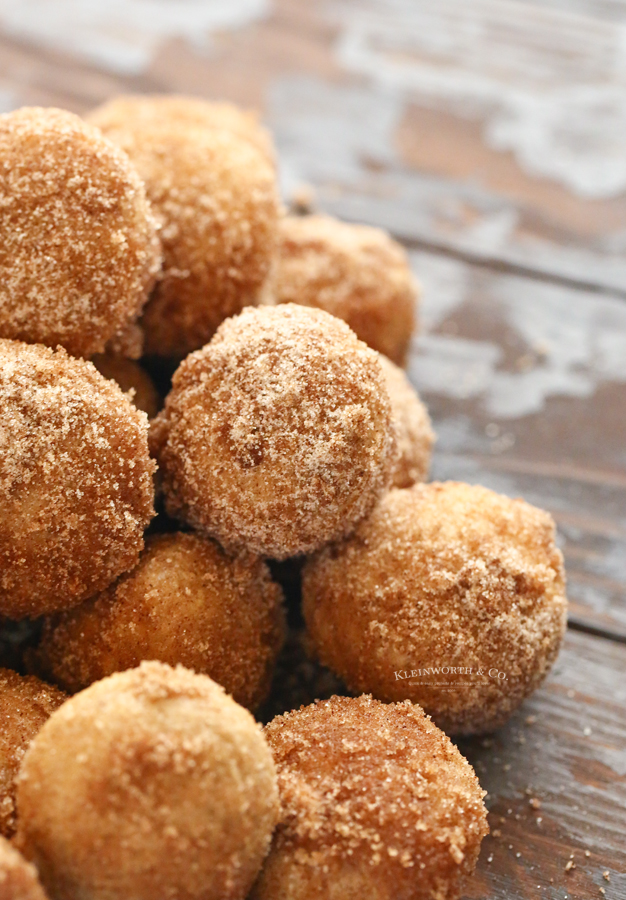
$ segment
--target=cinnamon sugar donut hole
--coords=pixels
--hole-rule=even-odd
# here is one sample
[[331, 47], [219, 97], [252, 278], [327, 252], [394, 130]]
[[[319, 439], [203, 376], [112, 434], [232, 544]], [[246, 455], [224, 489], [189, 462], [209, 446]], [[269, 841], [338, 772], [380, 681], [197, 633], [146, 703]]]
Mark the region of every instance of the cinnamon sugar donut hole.
[[155, 467], [148, 450], [146, 415], [136, 410], [117, 386], [103, 378], [90, 363], [70, 357], [61, 347], [57, 350], [0, 339], [0, 614], [15, 619], [37, 616], [73, 606], [102, 589], [135, 565], [143, 545], [143, 532], [152, 517], [154, 492], [152, 478]]
[[404, 249], [385, 232], [373, 227], [345, 223], [326, 215], [286, 216], [279, 223], [278, 251], [264, 292], [269, 302], [282, 303], [292, 302], [322, 309], [346, 321], [360, 339], [402, 367], [405, 363], [412, 335], [416, 326], [417, 284], [411, 272]]
[[186, 128], [195, 127], [229, 131], [248, 142], [258, 150], [273, 165], [276, 157], [272, 136], [269, 131], [260, 124], [258, 114], [254, 111], [241, 108], [232, 103], [220, 101], [209, 101], [200, 98], [174, 94], [152, 95], [120, 95], [108, 101], [90, 113], [89, 117], [103, 132], [110, 133], [124, 132], [129, 126], [138, 131], [143, 128], [150, 129], [160, 125], [165, 121], [174, 128]]
[[134, 900], [245, 900], [268, 849], [278, 816], [276, 769], [259, 724], [208, 677], [155, 662], [143, 662], [140, 667], [110, 676], [71, 698], [51, 716], [32, 743], [23, 762], [18, 784], [19, 845], [38, 868], [40, 879], [55, 900], [108, 900], [125, 897]]
[[354, 698], [334, 697], [276, 718], [264, 729], [277, 766], [282, 813], [268, 857], [250, 900], [458, 900], [467, 876], [473, 872], [482, 840], [488, 831], [482, 790], [471, 766], [446, 736], [417, 707], [408, 702], [386, 705], [366, 696]]
[[4, 838], [0, 836], [0, 900], [48, 900], [39, 880], [35, 867], [30, 863]]
[[378, 355], [366, 347], [343, 322], [323, 312], [294, 305], [248, 309], [223, 324], [210, 344], [187, 358], [178, 368], [163, 412], [156, 419], [152, 444], [159, 462], [168, 513], [213, 536], [226, 548], [241, 549], [278, 559], [310, 552], [350, 532], [359, 520], [370, 511], [388, 481], [393, 449], [389, 402]]
[[340, 545], [328, 548], [306, 563], [303, 575], [303, 610], [308, 629], [321, 661], [335, 671], [354, 692], [369, 691], [383, 701], [409, 699], [421, 705], [447, 734], [485, 733], [501, 726], [528, 695], [541, 684], [557, 656], [566, 625], [566, 602], [562, 553], [555, 547], [553, 519], [544, 511], [477, 486], [448, 482], [390, 491], [352, 537]]
[[435, 439], [427, 409], [412, 386], [403, 370], [381, 354], [380, 359], [391, 404], [392, 419], [395, 430], [397, 453], [392, 473], [391, 487], [408, 488], [413, 484], [427, 480], [430, 464], [432, 448]]
[[96, 368], [106, 379], [114, 381], [121, 389], [124, 394], [130, 394], [130, 400], [137, 409], [146, 413], [149, 419], [156, 417], [161, 405], [161, 399], [152, 380], [146, 371], [135, 361], [116, 354], [107, 353], [95, 355], [91, 360]]
[[[0, 669], [0, 835], [12, 837], [16, 829], [15, 783], [23, 757], [30, 743], [52, 712], [67, 699], [64, 693], [32, 676], [22, 676], [8, 669]], [[0, 874], [0, 898], [3, 898]]]
[[155, 281], [161, 258], [156, 222], [149, 207], [143, 185], [129, 158], [94, 128], [71, 113], [57, 109], [23, 108], [0, 117], [0, 337], [64, 347], [72, 354], [87, 357], [103, 350], [106, 343], [137, 318]]
[[163, 225], [161, 236], [164, 253], [164, 273], [142, 317], [146, 354], [180, 359], [204, 345], [224, 319], [239, 312], [244, 306], [256, 303], [258, 292], [267, 275], [275, 246], [279, 205], [273, 157], [268, 136], [250, 117], [225, 104], [212, 105], [195, 99], [156, 97], [119, 98], [90, 113], [89, 120], [127, 152], [146, 184], [148, 196]]
[[42, 638], [36, 654], [37, 668], [53, 681], [73, 693], [106, 676], [138, 665], [141, 660], [157, 660], [173, 665], [180, 664], [212, 678], [245, 707], [254, 709], [265, 699], [283, 637], [282, 591], [270, 576], [267, 566], [259, 558], [229, 558], [215, 542], [197, 535], [178, 533], [148, 537], [139, 565], [98, 596], [45, 622]]

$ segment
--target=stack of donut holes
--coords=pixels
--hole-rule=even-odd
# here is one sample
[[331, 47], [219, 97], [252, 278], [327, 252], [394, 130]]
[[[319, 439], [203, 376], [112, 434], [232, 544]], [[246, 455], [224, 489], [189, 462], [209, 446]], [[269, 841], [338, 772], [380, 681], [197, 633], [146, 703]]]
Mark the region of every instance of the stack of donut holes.
[[[174, 96], [114, 98], [84, 119], [59, 109], [25, 108], [0, 116], [0, 666], [0, 900], [459, 900], [488, 830], [483, 791], [471, 766], [447, 736], [481, 734], [499, 727], [546, 676], [560, 648], [566, 613], [563, 564], [549, 514], [475, 485], [426, 482], [434, 436], [426, 409], [403, 371], [415, 327], [419, 291], [403, 248], [381, 230], [316, 214], [286, 215], [278, 198], [273, 141], [254, 115], [230, 105]], [[448, 674], [445, 686], [428, 675], [433, 667]]]

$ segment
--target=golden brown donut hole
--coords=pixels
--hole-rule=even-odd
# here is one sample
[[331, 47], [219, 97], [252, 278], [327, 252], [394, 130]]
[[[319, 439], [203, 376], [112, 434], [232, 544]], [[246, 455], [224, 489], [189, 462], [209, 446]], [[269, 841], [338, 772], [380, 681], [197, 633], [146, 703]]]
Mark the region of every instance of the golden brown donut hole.
[[554, 523], [550, 515], [520, 500], [513, 500], [481, 487], [447, 481], [389, 492], [368, 519], [342, 544], [325, 549], [307, 563], [303, 575], [303, 609], [309, 632], [322, 662], [335, 671], [354, 692], [369, 691], [383, 701], [408, 699], [420, 704], [447, 733], [466, 734], [486, 732], [498, 728], [545, 677], [558, 653], [566, 623], [566, 604], [562, 555], [554, 544]]
[[[24, 755], [31, 741], [52, 712], [66, 700], [64, 693], [32, 676], [22, 676], [11, 670], [0, 667], [0, 834], [10, 838], [16, 830], [15, 782]], [[0, 884], [0, 898], [2, 893]]]
[[268, 302], [301, 304], [322, 309], [346, 321], [360, 339], [401, 366], [405, 364], [412, 335], [416, 326], [417, 284], [411, 272], [404, 249], [383, 230], [367, 226], [345, 223], [326, 215], [286, 216], [280, 221], [278, 250], [264, 294]]
[[466, 877], [473, 872], [483, 836], [488, 832], [484, 796], [472, 767], [445, 735], [424, 714], [420, 708], [408, 702], [386, 705], [366, 696], [351, 698], [336, 696], [275, 718], [264, 729], [276, 762], [281, 803], [281, 817], [268, 858], [250, 900], [431, 900], [435, 897], [458, 900]]
[[227, 105], [156, 96], [117, 99], [93, 111], [88, 118], [128, 154], [146, 184], [147, 195], [162, 224], [161, 237], [164, 255], [163, 274], [142, 318], [146, 354], [180, 359], [206, 344], [224, 319], [240, 311], [244, 306], [256, 303], [258, 292], [267, 275], [275, 246], [279, 203], [270, 140], [251, 117]]
[[35, 867], [24, 859], [20, 853], [4, 838], [0, 836], [0, 900], [49, 900], [39, 881]]
[[278, 804], [275, 766], [263, 734], [251, 716], [208, 677], [155, 662], [143, 662], [140, 667], [105, 678], [70, 699], [53, 714], [32, 743], [23, 762], [18, 785], [19, 845], [36, 865], [43, 885], [56, 900], [109, 900], [112, 896], [138, 899], [181, 898], [188, 900], [244, 900], [265, 856], [277, 818]]
[[69, 611], [47, 620], [35, 658], [43, 674], [73, 693], [110, 674], [137, 666], [143, 660], [157, 660], [174, 665], [179, 664], [211, 677], [244, 706], [254, 709], [266, 696], [283, 636], [282, 591], [272, 580], [265, 562], [255, 557], [230, 558], [214, 541], [197, 535], [177, 533], [149, 537], [137, 567], [99, 595]]
[[105, 344], [137, 318], [159, 273], [161, 258], [156, 222], [147, 201], [144, 186], [126, 154], [103, 137], [100, 132], [71, 113], [55, 109], [25, 108], [0, 116], [0, 307], [0, 337], [64, 347], [72, 354], [87, 357], [104, 350]]
[[65, 351], [0, 339], [0, 614], [14, 619], [37, 616], [70, 607], [108, 586], [115, 578], [135, 565], [143, 545], [143, 533], [153, 514], [153, 461], [149, 458], [146, 415], [134, 408], [118, 387], [101, 376], [92, 364], [68, 356]]
[[281, 559], [311, 551], [350, 532], [377, 500], [389, 479], [393, 440], [388, 399], [378, 355], [366, 347], [344, 323], [324, 312], [290, 304], [278, 307], [251, 308], [224, 323], [211, 343], [182, 362], [174, 377], [172, 390], [152, 429], [152, 445], [159, 462], [168, 513], [215, 537], [223, 546]]
[[131, 401], [136, 408], [146, 413], [149, 419], [155, 418], [161, 405], [161, 399], [153, 382], [148, 373], [136, 361], [114, 354], [107, 353], [97, 355], [91, 360], [97, 369], [106, 379], [116, 382], [124, 393], [132, 392]]
[[435, 437], [426, 407], [402, 370], [381, 353], [380, 360], [391, 405], [392, 419], [395, 432], [397, 451], [396, 459], [392, 472], [391, 486], [401, 488], [410, 487], [413, 483], [426, 481], [430, 465], [432, 447]]

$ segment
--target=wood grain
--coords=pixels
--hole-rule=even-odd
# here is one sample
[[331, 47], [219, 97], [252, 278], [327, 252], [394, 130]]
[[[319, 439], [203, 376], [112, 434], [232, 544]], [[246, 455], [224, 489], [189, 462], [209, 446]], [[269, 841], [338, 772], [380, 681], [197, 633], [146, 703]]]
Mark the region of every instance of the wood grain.
[[[483, 843], [477, 877], [466, 894], [468, 900], [517, 900], [521, 898], [575, 898], [581, 900], [601, 898], [599, 887], [605, 888], [607, 898], [626, 898], [626, 762], [624, 751], [626, 740], [626, 649], [614, 643], [570, 632], [555, 668], [543, 688], [527, 701], [506, 727], [491, 738], [462, 742], [460, 748], [474, 765], [483, 786], [487, 791], [491, 834]], [[602, 876], [608, 871], [610, 882]]]

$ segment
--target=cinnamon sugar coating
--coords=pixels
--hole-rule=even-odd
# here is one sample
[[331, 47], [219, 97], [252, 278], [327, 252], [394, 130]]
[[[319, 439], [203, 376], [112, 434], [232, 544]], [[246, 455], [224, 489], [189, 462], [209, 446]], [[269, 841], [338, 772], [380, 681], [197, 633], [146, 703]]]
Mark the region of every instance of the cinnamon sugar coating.
[[[132, 360], [137, 360], [142, 357], [144, 348], [144, 336], [142, 327], [136, 320], [128, 324], [109, 340], [106, 345], [103, 354], [96, 355], [110, 355], [114, 357], [120, 357]], [[91, 357], [92, 362], [95, 357]]]
[[103, 378], [91, 364], [68, 356], [65, 351], [0, 339], [0, 614], [13, 618], [33, 617], [72, 606], [106, 587], [123, 572], [134, 566], [143, 547], [143, 532], [153, 514], [153, 474], [155, 466], [148, 453], [147, 418], [130, 404], [117, 386]]
[[391, 487], [405, 488], [427, 479], [430, 464], [432, 447], [435, 439], [427, 409], [412, 386], [404, 372], [381, 353], [380, 359], [391, 404], [392, 418], [396, 436], [397, 454], [392, 474]]
[[268, 857], [250, 900], [458, 900], [466, 878], [474, 870], [482, 839], [488, 831], [482, 790], [470, 764], [419, 707], [408, 702], [386, 705], [366, 696], [352, 698], [334, 697], [276, 718], [264, 729], [277, 764], [282, 816]]
[[281, 559], [317, 549], [329, 541], [349, 533], [374, 504], [388, 481], [393, 446], [389, 402], [378, 356], [355, 337], [345, 323], [321, 311], [294, 305], [249, 309], [223, 324], [210, 344], [187, 358], [178, 368], [163, 412], [157, 417], [152, 442], [161, 471], [168, 512], [216, 538], [223, 546]]
[[401, 366], [405, 364], [411, 337], [416, 325], [417, 285], [412, 275], [404, 249], [385, 232], [368, 226], [349, 224], [325, 215], [286, 216], [279, 223], [278, 250], [265, 291], [269, 299], [276, 303], [292, 302], [320, 308], [346, 321], [360, 339]]
[[[0, 834], [10, 838], [16, 831], [15, 781], [24, 755], [31, 741], [53, 711], [65, 701], [66, 694], [32, 676], [22, 676], [8, 669], [0, 669]], [[4, 896], [2, 892], [2, 866], [0, 862], [0, 899]]]
[[251, 117], [226, 104], [210, 104], [203, 101], [158, 96], [117, 99], [92, 112], [88, 119], [127, 152], [146, 184], [148, 196], [163, 225], [161, 236], [164, 253], [164, 272], [142, 318], [146, 354], [180, 358], [205, 345], [223, 320], [256, 301], [259, 289], [266, 277], [275, 245], [279, 205], [271, 146], [268, 136]]
[[89, 118], [104, 132], [122, 132], [130, 126], [135, 130], [150, 129], [161, 124], [164, 120], [174, 128], [197, 127], [228, 131], [247, 141], [266, 157], [269, 162], [275, 164], [275, 151], [272, 137], [269, 131], [260, 124], [258, 115], [255, 111], [244, 109], [228, 102], [207, 100], [195, 97], [172, 94], [152, 95], [120, 95], [108, 101], [90, 113]]
[[212, 680], [184, 669], [150, 661], [135, 669], [108, 677], [68, 700], [48, 721], [28, 749], [18, 783], [19, 844], [39, 870], [41, 881], [56, 900], [107, 900], [125, 897], [142, 900], [244, 900], [269, 846], [278, 811], [276, 769], [259, 725]]
[[271, 579], [267, 566], [257, 557], [230, 558], [214, 541], [196, 535], [177, 533], [149, 537], [138, 566], [98, 596], [47, 621], [36, 656], [38, 669], [72, 693], [112, 673], [137, 666], [141, 660], [155, 659], [174, 665], [178, 663], [211, 677], [240, 703], [253, 710], [266, 697], [284, 631], [281, 588]]
[[144, 186], [128, 157], [93, 128], [71, 113], [57, 109], [23, 108], [0, 117], [0, 337], [64, 346], [71, 354], [88, 357], [103, 350], [106, 343], [137, 318], [160, 269], [161, 256], [155, 220], [147, 202]]
[[4, 838], [0, 836], [0, 900], [47, 900], [47, 897], [39, 881], [35, 867], [24, 859], [20, 853]]
[[161, 405], [161, 400], [154, 384], [147, 372], [136, 361], [111, 353], [97, 355], [91, 360], [98, 371], [107, 379], [116, 382], [124, 393], [132, 392], [131, 401], [136, 408], [146, 413], [149, 419], [156, 416]]
[[371, 515], [344, 544], [325, 549], [306, 564], [303, 576], [303, 609], [309, 632], [322, 662], [334, 670], [354, 692], [369, 691], [383, 701], [409, 699], [420, 704], [447, 733], [464, 734], [482, 733], [499, 727], [545, 677], [558, 653], [566, 625], [566, 602], [562, 554], [554, 544], [554, 522], [548, 514], [520, 500], [512, 500], [481, 487], [449, 482], [390, 491]]

